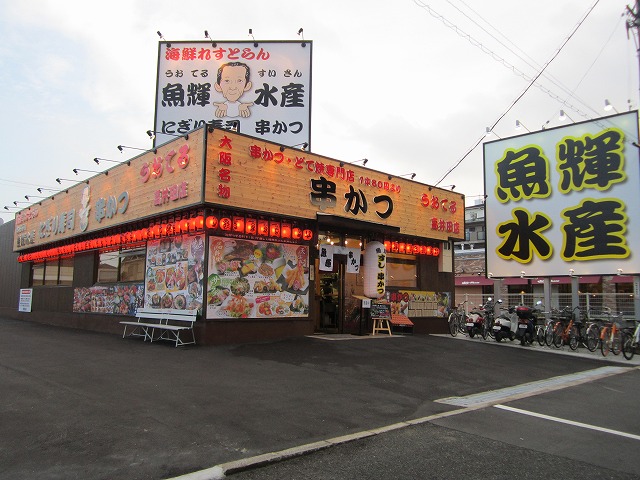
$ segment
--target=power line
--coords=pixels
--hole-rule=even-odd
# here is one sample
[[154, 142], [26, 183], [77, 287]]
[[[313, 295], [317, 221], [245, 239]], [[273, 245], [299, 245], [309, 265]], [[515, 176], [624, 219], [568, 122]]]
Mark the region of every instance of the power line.
[[[492, 131], [500, 121], [516, 104], [529, 90], [546, 69], [560, 53], [575, 34], [579, 28], [597, 5], [600, 0], [595, 0], [594, 4], [590, 7], [583, 17], [574, 28], [570, 34], [552, 56], [551, 59], [546, 62], [538, 73], [529, 83], [525, 88], [489, 128]], [[441, 177], [434, 185], [437, 186], [454, 170], [459, 166], [462, 162], [481, 142], [483, 137], [481, 137], [462, 158]]]
[[[421, 0], [414, 0], [414, 3], [428, 12], [430, 15], [439, 20], [448, 28], [454, 31], [457, 35], [466, 40], [472, 45], [476, 47], [489, 56], [495, 61], [510, 70], [517, 76], [519, 76], [530, 83], [553, 99], [559, 102], [568, 109], [589, 120], [589, 115], [578, 107], [567, 102], [566, 98], [562, 98], [548, 88], [541, 84], [534, 84], [540, 75], [536, 76], [533, 81], [530, 76], [486, 46], [443, 16]], [[560, 85], [549, 77], [545, 77], [555, 84], [584, 105], [590, 108], [586, 103], [573, 95], [567, 88]], [[531, 65], [532, 68], [537, 68]]]
[[[527, 65], [536, 71], [541, 68], [540, 64], [526, 52], [513, 42], [479, 13], [470, 6], [463, 0], [458, 1], [486, 24], [510, 45], [507, 45], [490, 32], [483, 27], [449, 0], [447, 0], [448, 3], [486, 33]], [[572, 89], [565, 85], [560, 80], [548, 72], [542, 76], [568, 95], [562, 102], [562, 106], [573, 109], [573, 107], [567, 103], [567, 98], [573, 98], [586, 107], [598, 116], [598, 112], [594, 109], [585, 101], [576, 95], [576, 91], [582, 82], [604, 50], [606, 46], [610, 41], [618, 27], [620, 22], [618, 21], [612, 33], [592, 63], [576, 86]], [[537, 87], [544, 91], [544, 87], [537, 85]], [[548, 93], [552, 98], [555, 94]], [[517, 52], [508, 46], [511, 45]], [[554, 98], [561, 100], [557, 96]], [[581, 116], [586, 117], [586, 115]]]

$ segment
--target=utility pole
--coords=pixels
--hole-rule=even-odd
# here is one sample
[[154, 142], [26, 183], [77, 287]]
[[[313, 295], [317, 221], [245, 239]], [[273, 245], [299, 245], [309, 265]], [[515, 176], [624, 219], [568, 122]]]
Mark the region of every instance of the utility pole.
[[640, 0], [636, 0], [635, 5], [631, 8], [628, 4], [626, 8], [627, 15], [626, 26], [627, 30], [627, 34], [628, 38], [630, 30], [634, 39], [635, 44], [638, 57], [639, 65], [640, 70], [640, 46], [639, 42], [640, 32]]

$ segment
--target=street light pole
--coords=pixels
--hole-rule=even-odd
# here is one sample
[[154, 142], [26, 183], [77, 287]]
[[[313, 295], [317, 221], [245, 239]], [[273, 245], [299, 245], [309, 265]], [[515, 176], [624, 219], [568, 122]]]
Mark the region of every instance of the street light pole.
[[[639, 42], [640, 32], [640, 0], [636, 0], [635, 4], [633, 8], [627, 5], [626, 9], [627, 11], [627, 19], [626, 24], [627, 32], [627, 36], [629, 36], [629, 31], [633, 29], [632, 33], [636, 46], [636, 50], [638, 58], [639, 66], [639, 73], [640, 71], [640, 46]], [[640, 84], [639, 87], [640, 90]]]

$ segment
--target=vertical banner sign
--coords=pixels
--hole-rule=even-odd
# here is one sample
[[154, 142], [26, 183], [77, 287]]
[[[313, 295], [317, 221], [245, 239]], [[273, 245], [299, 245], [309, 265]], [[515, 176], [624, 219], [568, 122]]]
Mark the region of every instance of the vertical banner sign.
[[155, 125], [158, 144], [168, 141], [176, 134], [183, 134], [206, 124], [212, 124], [216, 128], [226, 128], [283, 145], [296, 146], [310, 143], [311, 81], [311, 59], [312, 41], [298, 42], [209, 42], [160, 42], [159, 49]]
[[364, 254], [364, 295], [371, 298], [381, 298], [385, 295], [386, 277], [386, 255], [384, 245], [379, 242], [369, 242], [366, 246]]
[[319, 250], [319, 271], [333, 271], [334, 251], [334, 247], [331, 245], [320, 245]]

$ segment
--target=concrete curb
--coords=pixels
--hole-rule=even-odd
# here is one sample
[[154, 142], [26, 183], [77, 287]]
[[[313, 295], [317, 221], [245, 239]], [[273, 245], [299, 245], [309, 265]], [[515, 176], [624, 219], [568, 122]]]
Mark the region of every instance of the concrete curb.
[[428, 422], [442, 417], [467, 412], [471, 409], [463, 408], [410, 421], [393, 424], [370, 430], [366, 430], [300, 446], [225, 463], [206, 469], [167, 479], [166, 480], [222, 480], [228, 475], [278, 462], [292, 458], [316, 452], [328, 448], [382, 434], [408, 427], [415, 424]]
[[[559, 387], [546, 389], [538, 389], [518, 395], [512, 395], [507, 398], [497, 398], [491, 401], [472, 403], [456, 409], [428, 416], [388, 425], [373, 429], [358, 432], [300, 446], [225, 463], [206, 469], [171, 478], [165, 480], [221, 480], [232, 474], [312, 453], [342, 444], [367, 438], [412, 426], [489, 407], [503, 401], [509, 401], [562, 388], [596, 380], [609, 376], [628, 372], [632, 370], [640, 369], [640, 367], [632, 366], [626, 368], [620, 367], [610, 367], [606, 369], [594, 369], [594, 374], [586, 378], [575, 380], [571, 380]], [[443, 398], [435, 402], [446, 403]]]

